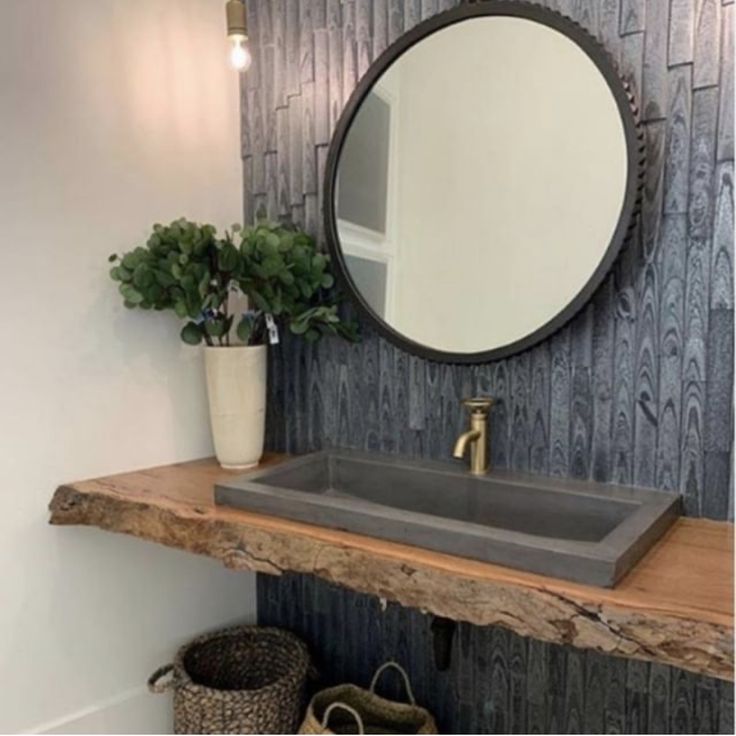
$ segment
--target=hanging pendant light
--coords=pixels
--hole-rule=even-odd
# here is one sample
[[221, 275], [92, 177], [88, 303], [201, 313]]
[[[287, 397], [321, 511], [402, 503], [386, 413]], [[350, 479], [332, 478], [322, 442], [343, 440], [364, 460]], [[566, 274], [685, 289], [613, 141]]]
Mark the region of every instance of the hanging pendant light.
[[228, 0], [226, 4], [227, 30], [228, 39], [230, 43], [230, 62], [233, 68], [240, 72], [246, 72], [252, 62], [252, 58], [248, 44], [246, 7], [244, 0]]

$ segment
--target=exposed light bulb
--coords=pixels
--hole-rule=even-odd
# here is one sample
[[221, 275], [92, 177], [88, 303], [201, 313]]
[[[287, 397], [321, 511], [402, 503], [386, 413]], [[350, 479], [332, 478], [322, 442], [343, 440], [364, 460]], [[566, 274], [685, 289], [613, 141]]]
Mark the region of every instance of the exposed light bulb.
[[249, 49], [247, 45], [247, 37], [233, 34], [230, 38], [231, 45], [230, 56], [230, 61], [233, 68], [241, 72], [247, 71], [252, 62], [252, 57]]

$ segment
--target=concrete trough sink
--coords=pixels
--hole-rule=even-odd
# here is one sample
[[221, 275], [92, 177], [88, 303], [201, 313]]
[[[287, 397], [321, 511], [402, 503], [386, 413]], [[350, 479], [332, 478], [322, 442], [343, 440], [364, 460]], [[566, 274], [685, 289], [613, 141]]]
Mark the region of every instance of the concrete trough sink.
[[611, 587], [624, 576], [676, 519], [680, 509], [678, 496], [660, 491], [498, 471], [476, 478], [461, 465], [342, 450], [328, 450], [293, 458], [280, 465], [224, 481], [215, 486], [215, 499], [218, 504], [360, 534], [591, 585]]

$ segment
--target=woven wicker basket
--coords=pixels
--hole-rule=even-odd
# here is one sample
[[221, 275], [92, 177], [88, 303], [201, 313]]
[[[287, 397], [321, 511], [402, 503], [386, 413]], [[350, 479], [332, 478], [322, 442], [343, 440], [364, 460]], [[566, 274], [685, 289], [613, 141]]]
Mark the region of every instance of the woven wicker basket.
[[[407, 673], [397, 662], [386, 662], [375, 673], [368, 690], [349, 684], [340, 685], [323, 690], [315, 695], [309, 704], [305, 718], [299, 730], [299, 734], [438, 734], [437, 727], [431, 714], [424, 708], [417, 706]], [[409, 703], [398, 703], [375, 695], [375, 688], [379, 678], [389, 668], [397, 670], [403, 678]]]
[[305, 683], [309, 662], [306, 646], [295, 636], [281, 629], [252, 626], [239, 626], [199, 637], [180, 649], [173, 663], [158, 669], [148, 681], [149, 690], [156, 693], [174, 690], [174, 733], [179, 734], [194, 734], [295, 733], [304, 701]]

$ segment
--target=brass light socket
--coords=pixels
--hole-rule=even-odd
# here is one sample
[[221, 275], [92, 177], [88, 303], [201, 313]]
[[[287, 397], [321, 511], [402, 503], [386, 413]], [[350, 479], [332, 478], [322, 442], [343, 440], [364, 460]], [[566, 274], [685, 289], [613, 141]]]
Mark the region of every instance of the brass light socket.
[[243, 0], [227, 0], [226, 5], [227, 33], [228, 37], [247, 37], [247, 14], [245, 4]]

